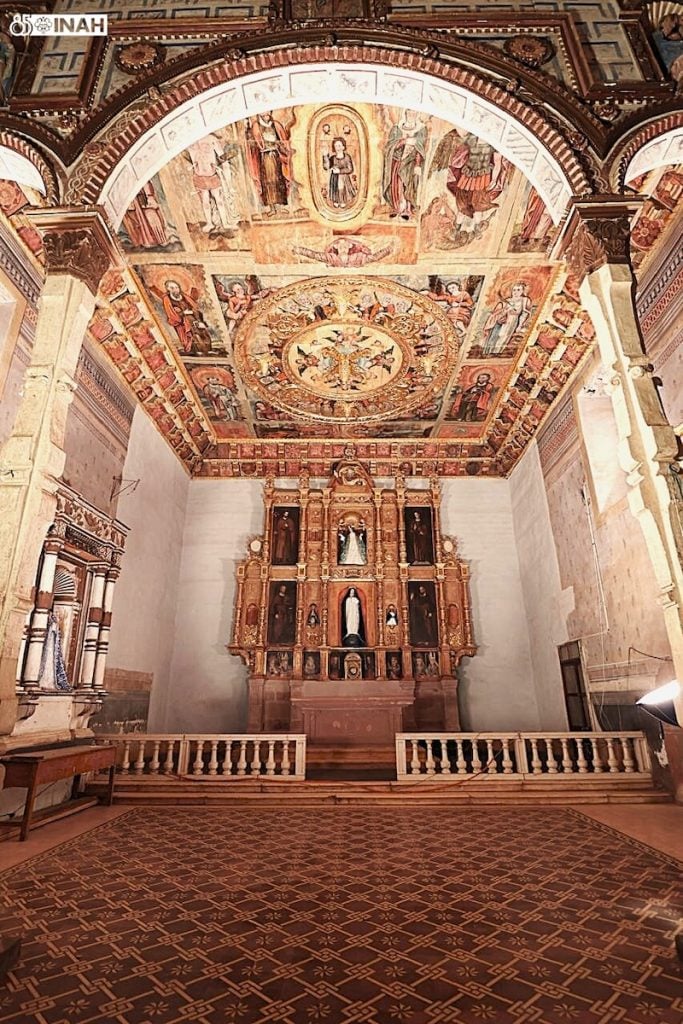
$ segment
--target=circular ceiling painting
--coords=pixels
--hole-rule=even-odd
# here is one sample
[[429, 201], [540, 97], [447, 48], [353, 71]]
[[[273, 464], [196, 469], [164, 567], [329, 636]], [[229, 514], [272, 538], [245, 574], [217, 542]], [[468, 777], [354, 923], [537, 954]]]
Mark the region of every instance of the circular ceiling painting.
[[430, 298], [387, 279], [354, 277], [313, 278], [281, 288], [264, 298], [243, 320], [234, 336], [236, 365], [250, 389], [291, 417], [333, 421], [380, 420], [406, 414], [443, 389], [453, 368], [457, 345], [451, 324], [439, 307]]

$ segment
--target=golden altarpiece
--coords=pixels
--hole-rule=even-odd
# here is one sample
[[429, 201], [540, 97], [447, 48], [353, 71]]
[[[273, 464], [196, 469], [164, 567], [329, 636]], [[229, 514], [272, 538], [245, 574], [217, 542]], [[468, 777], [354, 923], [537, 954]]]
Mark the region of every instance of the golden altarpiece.
[[455, 540], [440, 533], [440, 488], [434, 479], [428, 489], [412, 490], [397, 476], [394, 488], [378, 486], [362, 465], [351, 458], [337, 464], [327, 486], [316, 487], [303, 475], [297, 489], [280, 489], [270, 479], [265, 486], [265, 533], [249, 542], [247, 559], [238, 567], [236, 604], [230, 653], [241, 656], [249, 668], [249, 731], [304, 731], [312, 742], [348, 744], [391, 743], [396, 732], [413, 729], [458, 730], [457, 667], [462, 657], [476, 653], [472, 635], [467, 565], [458, 559]]

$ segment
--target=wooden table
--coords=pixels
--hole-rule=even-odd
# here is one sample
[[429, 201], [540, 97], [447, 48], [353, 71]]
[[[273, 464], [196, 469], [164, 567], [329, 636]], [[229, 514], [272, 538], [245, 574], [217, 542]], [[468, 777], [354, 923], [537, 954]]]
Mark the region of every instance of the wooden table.
[[[24, 787], [28, 789], [20, 831], [20, 840], [24, 842], [30, 830], [35, 797], [39, 786], [74, 776], [72, 798], [76, 798], [82, 774], [109, 768], [109, 784], [105, 803], [111, 805], [113, 800], [116, 760], [116, 748], [112, 745], [76, 746], [53, 748], [8, 755], [0, 759], [5, 768], [4, 788]], [[60, 816], [93, 805], [97, 800], [80, 801], [79, 806], [66, 804], [41, 814], [43, 820]], [[15, 821], [1, 821], [0, 825], [15, 827], [19, 824]]]

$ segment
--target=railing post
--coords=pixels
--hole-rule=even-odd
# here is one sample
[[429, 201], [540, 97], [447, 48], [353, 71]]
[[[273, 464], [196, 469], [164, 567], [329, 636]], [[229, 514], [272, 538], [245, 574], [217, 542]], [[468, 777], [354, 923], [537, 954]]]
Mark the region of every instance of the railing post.
[[407, 764], [406, 741], [402, 734], [395, 734], [396, 768], [397, 780], [407, 776]]
[[188, 774], [189, 762], [190, 744], [187, 736], [183, 735], [180, 739], [179, 746], [178, 775], [184, 775]]

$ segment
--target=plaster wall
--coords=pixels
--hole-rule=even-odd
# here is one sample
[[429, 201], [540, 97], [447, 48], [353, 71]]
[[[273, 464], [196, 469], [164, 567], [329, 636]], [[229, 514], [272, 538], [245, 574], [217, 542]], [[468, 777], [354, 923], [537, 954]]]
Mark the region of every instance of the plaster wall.
[[150, 729], [205, 732], [242, 731], [246, 728], [247, 695], [245, 666], [224, 648], [230, 639], [235, 596], [237, 564], [245, 557], [248, 537], [263, 532], [262, 482], [249, 480], [195, 480], [190, 484], [179, 575], [177, 610], [174, 633], [174, 646], [169, 685], [163, 697], [153, 685]]
[[626, 674], [633, 669], [627, 663], [641, 661], [643, 668], [656, 674], [661, 663], [651, 660], [643, 665], [640, 654], [628, 651], [630, 647], [665, 658], [670, 652], [657, 585], [642, 531], [624, 498], [602, 509], [597, 505], [587, 454], [581, 443], [577, 421], [572, 416], [571, 436], [561, 461], [544, 468], [548, 510], [557, 553], [561, 586], [571, 597], [572, 606], [567, 617], [569, 639], [581, 639], [590, 679], [595, 686], [615, 679], [617, 688], [628, 689]]
[[163, 704], [168, 689], [175, 631], [176, 605], [189, 479], [176, 457], [143, 411], [138, 406], [134, 415], [123, 475], [126, 481], [140, 480], [137, 487], [121, 493], [116, 514], [130, 528], [120, 576], [115, 590], [108, 670], [152, 675], [152, 705]]
[[474, 634], [478, 650], [476, 657], [462, 660], [460, 674], [460, 704], [462, 729], [467, 730], [522, 729], [533, 730], [550, 723], [542, 722], [537, 699], [523, 588], [517, 552], [510, 482], [503, 479], [454, 479], [443, 480], [441, 520], [443, 533], [456, 537], [460, 556], [470, 563]]
[[572, 603], [572, 594], [562, 590], [559, 566], [537, 445], [533, 442], [511, 475], [510, 490], [515, 537], [527, 628], [529, 633], [531, 660], [541, 727], [563, 731], [568, 729], [561, 673], [557, 647], [568, 640], [566, 617]]

